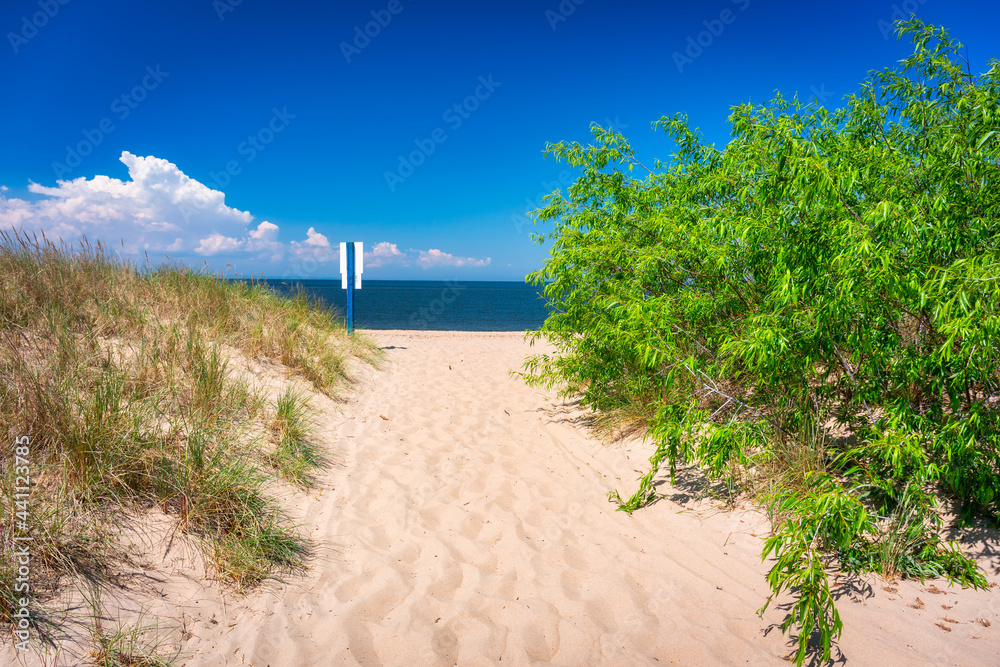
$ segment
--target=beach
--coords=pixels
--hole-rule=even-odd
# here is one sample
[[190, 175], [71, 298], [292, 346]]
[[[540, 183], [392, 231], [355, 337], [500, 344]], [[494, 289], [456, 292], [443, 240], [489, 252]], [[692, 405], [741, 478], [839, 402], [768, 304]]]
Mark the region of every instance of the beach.
[[252, 2], [124, 3], [112, 13], [64, 0], [6, 2], [9, 89], [24, 93], [0, 108], [11, 128], [0, 170], [0, 416], [6, 455], [0, 458], [0, 667], [262, 667], [354, 665], [1000, 667], [1000, 41], [1000, 3], [854, 3], [849, 12], [792, 2], [618, 3]]
[[[755, 612], [769, 598], [760, 549], [770, 527], [764, 515], [747, 504], [729, 508], [701, 492], [705, 483], [695, 471], [681, 471], [672, 486], [664, 474], [661, 500], [628, 516], [606, 500], [608, 491], [632, 492], [651, 450], [639, 440], [604, 445], [588, 430], [585, 409], [512, 376], [527, 354], [549, 348], [524, 342], [522, 333], [368, 331], [386, 353], [379, 369], [358, 365], [345, 402], [313, 396], [330, 465], [311, 490], [285, 494], [286, 510], [315, 547], [308, 570], [266, 583], [242, 597], [209, 580], [198, 552], [179, 534], [147, 542], [145, 578], [156, 585], [131, 588], [135, 596], [110, 603], [120, 609], [146, 609], [145, 620], [155, 619], [181, 665], [528, 665], [779, 665], [792, 652], [793, 642], [777, 628], [786, 615], [780, 599], [760, 618]], [[1000, 606], [996, 593], [948, 588], [945, 582], [886, 581], [872, 577], [838, 580], [838, 605], [846, 626], [833, 658], [849, 665], [994, 665], [1000, 652]], [[992, 583], [998, 579], [998, 556], [984, 544], [969, 544]]]
[[[607, 491], [630, 492], [647, 464], [647, 444], [602, 445], [586, 429], [583, 409], [509, 375], [532, 350], [520, 333], [370, 332], [387, 354], [383, 367], [359, 379], [355, 394], [329, 426], [335, 464], [322, 487], [291, 502], [319, 549], [311, 571], [227, 606], [190, 604], [186, 665], [424, 664], [666, 664], [689, 665], [782, 664], [792, 644], [777, 628], [785, 613], [774, 604], [761, 619], [754, 613], [768, 597], [760, 553], [769, 526], [763, 514], [748, 507], [727, 511], [718, 500], [696, 499], [697, 478], [661, 488], [666, 498], [629, 516], [606, 500]], [[905, 580], [892, 585], [873, 577], [843, 584], [839, 605], [846, 625], [839, 648], [850, 665], [997, 665], [1000, 620], [995, 593], [956, 589]], [[979, 561], [997, 581], [997, 556]], [[951, 632], [939, 628], [940, 617], [952, 617]], [[992, 628], [976, 623], [976, 618], [992, 619]]]

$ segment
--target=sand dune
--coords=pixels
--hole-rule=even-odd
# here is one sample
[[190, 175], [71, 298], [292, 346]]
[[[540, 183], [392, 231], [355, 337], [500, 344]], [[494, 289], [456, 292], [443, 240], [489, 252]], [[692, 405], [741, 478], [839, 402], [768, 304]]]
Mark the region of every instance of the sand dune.
[[[240, 599], [222, 602], [217, 590], [196, 586], [174, 603], [185, 629], [180, 663], [190, 665], [527, 665], [779, 665], [791, 651], [791, 641], [776, 628], [785, 615], [776, 604], [761, 619], [754, 613], [768, 597], [760, 544], [768, 529], [766, 520], [751, 508], [724, 511], [716, 501], [693, 498], [697, 477], [683, 476], [677, 486], [661, 485], [666, 498], [630, 517], [605, 500], [608, 490], [631, 492], [650, 452], [646, 445], [605, 446], [594, 440], [580, 420], [580, 409], [509, 376], [530, 349], [517, 333], [449, 333], [389, 331], [371, 334], [388, 350], [383, 369], [363, 372], [350, 402], [338, 410], [325, 407], [334, 465], [316, 490], [289, 498], [289, 510], [319, 547], [311, 571]], [[846, 627], [836, 658], [846, 665], [992, 665], [1000, 663], [1000, 593], [953, 590], [936, 581], [943, 594], [931, 593], [931, 582], [901, 582], [893, 587], [875, 578], [842, 584], [840, 606]], [[1000, 565], [995, 542], [980, 544], [990, 580], [996, 581]]]

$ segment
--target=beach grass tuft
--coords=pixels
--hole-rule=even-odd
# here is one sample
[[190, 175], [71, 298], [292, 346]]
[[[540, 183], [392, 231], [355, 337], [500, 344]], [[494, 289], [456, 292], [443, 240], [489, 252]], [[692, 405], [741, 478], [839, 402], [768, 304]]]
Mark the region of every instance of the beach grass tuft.
[[[300, 292], [284, 298], [256, 281], [232, 280], [173, 264], [139, 270], [101, 245], [84, 241], [75, 247], [15, 232], [0, 234], [0, 392], [3, 438], [0, 539], [8, 545], [14, 534], [14, 443], [19, 437], [30, 439], [30, 529], [33, 539], [32, 597], [42, 601], [72, 580], [104, 587], [116, 564], [128, 559], [116, 540], [121, 524], [158, 507], [176, 522], [176, 529], [197, 539], [217, 577], [243, 591], [276, 574], [304, 567], [310, 547], [290, 523], [273, 491], [285, 481], [304, 487], [323, 463], [306, 394], [288, 389], [273, 402], [256, 376], [265, 367], [278, 368], [283, 377], [296, 376], [295, 384], [334, 397], [349, 386], [348, 363], [351, 358], [374, 364], [378, 350], [362, 336], [349, 336], [336, 312]], [[93, 656], [99, 664], [133, 655], [134, 631], [103, 632], [95, 626]], [[16, 604], [15, 572], [9, 559], [0, 560], [0, 622], [9, 623]], [[133, 664], [158, 664], [159, 658], [143, 658]]]

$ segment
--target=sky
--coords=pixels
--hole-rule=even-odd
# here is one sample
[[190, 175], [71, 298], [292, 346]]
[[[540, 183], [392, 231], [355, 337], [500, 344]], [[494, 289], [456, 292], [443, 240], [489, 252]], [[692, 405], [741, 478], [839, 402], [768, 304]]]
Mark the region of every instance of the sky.
[[968, 46], [973, 71], [985, 71], [988, 58], [1000, 58], [1000, 4], [992, 0], [846, 0], [820, 3], [771, 0], [678, 1], [590, 0], [489, 1], [371, 0], [324, 2], [245, 0], [4, 0], [0, 9], [0, 128], [0, 228], [39, 232], [70, 243], [98, 239], [139, 263], [170, 261], [243, 276], [337, 278], [339, 241], [363, 241], [366, 279], [520, 280], [541, 267], [550, 248], [533, 242], [531, 234], [546, 231], [524, 217], [553, 189], [566, 189], [576, 174], [543, 153], [547, 142], [593, 141], [588, 128], [595, 122], [625, 134], [646, 164], [673, 152], [669, 140], [649, 126], [662, 116], [684, 112], [709, 140], [722, 146], [731, 138], [727, 118], [734, 105], [796, 95], [834, 109], [872, 71], [895, 65], [913, 46], [896, 40], [890, 23], [911, 13], [943, 27]]

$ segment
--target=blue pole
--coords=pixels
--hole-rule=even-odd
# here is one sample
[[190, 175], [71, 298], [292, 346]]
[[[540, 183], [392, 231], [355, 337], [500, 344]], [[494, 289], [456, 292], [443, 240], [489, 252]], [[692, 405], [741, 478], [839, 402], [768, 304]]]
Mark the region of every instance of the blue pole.
[[352, 334], [354, 329], [353, 323], [354, 311], [355, 260], [355, 244], [351, 242], [346, 243], [347, 261], [347, 330], [348, 334]]

